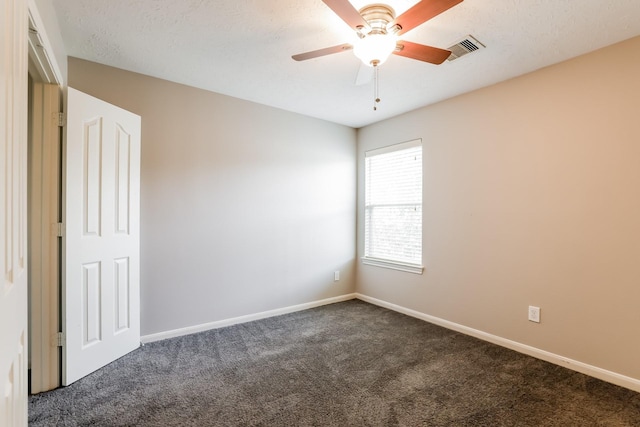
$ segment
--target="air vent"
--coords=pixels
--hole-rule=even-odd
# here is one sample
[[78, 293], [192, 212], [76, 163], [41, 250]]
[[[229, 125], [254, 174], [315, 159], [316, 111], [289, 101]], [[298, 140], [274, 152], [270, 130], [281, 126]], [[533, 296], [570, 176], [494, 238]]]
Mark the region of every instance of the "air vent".
[[468, 35], [467, 37], [450, 47], [447, 49], [452, 52], [447, 61], [452, 61], [461, 57], [465, 55], [486, 47], [480, 42], [472, 36]]

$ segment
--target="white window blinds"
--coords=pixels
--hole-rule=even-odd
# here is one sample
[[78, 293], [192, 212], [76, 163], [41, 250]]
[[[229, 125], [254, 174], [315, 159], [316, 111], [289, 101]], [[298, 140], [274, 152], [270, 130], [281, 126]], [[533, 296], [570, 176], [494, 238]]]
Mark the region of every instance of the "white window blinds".
[[367, 258], [420, 266], [422, 262], [422, 148], [421, 139], [370, 151], [365, 154], [365, 263]]

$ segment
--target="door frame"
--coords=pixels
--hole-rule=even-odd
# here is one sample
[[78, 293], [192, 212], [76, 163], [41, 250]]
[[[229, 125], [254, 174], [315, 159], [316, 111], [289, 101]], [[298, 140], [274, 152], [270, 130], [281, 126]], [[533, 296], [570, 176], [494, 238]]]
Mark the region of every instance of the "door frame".
[[[61, 360], [57, 337], [60, 330], [60, 255], [57, 228], [61, 213], [61, 201], [60, 186], [61, 166], [60, 149], [61, 145], [60, 132], [55, 114], [60, 111], [63, 82], [59, 67], [52, 52], [51, 44], [45, 31], [43, 21], [33, 0], [28, 0], [29, 32], [28, 40], [29, 50], [30, 101], [29, 116], [29, 147], [30, 161], [28, 166], [29, 184], [29, 217], [28, 221], [29, 235], [29, 346], [30, 392], [34, 394], [56, 388], [61, 384]], [[44, 84], [57, 85], [57, 97], [54, 88], [48, 87]]]
[[29, 131], [28, 195], [29, 281], [30, 295], [29, 299], [30, 313], [30, 390], [33, 394], [54, 389], [60, 385], [59, 374], [60, 362], [57, 335], [60, 330], [59, 293], [59, 265], [60, 259], [58, 229], [57, 225], [60, 221], [60, 130], [54, 118], [60, 110], [60, 95], [58, 86], [35, 81], [31, 76], [30, 86]]

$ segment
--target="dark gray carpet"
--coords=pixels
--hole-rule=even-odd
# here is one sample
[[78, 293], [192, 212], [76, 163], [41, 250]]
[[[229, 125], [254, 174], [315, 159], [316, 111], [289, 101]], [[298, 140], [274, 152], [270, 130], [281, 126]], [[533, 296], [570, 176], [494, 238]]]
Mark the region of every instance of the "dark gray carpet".
[[359, 301], [354, 300], [309, 310], [149, 344], [70, 386], [31, 397], [29, 403], [29, 419], [32, 426], [451, 426], [640, 426], [640, 394], [586, 376], [422, 321]]

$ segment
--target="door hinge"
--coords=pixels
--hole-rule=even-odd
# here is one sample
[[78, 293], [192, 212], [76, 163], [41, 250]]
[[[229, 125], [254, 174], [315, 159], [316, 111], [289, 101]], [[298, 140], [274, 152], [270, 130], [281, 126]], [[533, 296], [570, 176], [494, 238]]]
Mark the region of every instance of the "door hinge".
[[57, 223], [56, 226], [56, 237], [63, 237], [64, 235], [64, 224], [62, 223]]
[[55, 117], [54, 118], [57, 122], [57, 126], [62, 127], [66, 125], [66, 115], [62, 112], [56, 112], [58, 113], [53, 113]]
[[57, 346], [59, 347], [63, 347], [64, 345], [64, 333], [62, 332], [58, 332], [57, 335]]

